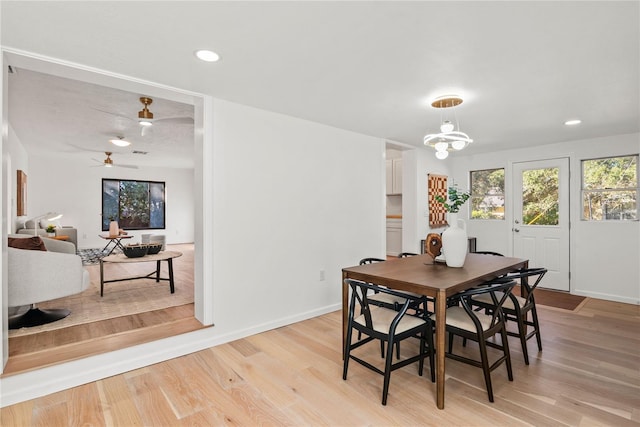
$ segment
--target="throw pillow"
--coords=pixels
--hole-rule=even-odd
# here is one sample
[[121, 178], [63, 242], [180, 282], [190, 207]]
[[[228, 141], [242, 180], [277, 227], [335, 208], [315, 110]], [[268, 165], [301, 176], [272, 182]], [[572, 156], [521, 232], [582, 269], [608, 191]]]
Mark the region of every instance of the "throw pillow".
[[42, 239], [38, 236], [35, 236], [27, 238], [20, 238], [8, 237], [8, 246], [11, 247], [20, 249], [45, 251], [47, 250]]

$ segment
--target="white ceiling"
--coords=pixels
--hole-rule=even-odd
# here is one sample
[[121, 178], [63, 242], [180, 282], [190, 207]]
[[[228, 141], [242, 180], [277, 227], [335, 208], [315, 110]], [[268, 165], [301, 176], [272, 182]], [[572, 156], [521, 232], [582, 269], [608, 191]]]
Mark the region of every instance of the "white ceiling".
[[[456, 109], [460, 125], [475, 141], [467, 152], [488, 151], [635, 132], [640, 132], [640, 10], [638, 1], [546, 2], [360, 2], [55, 2], [1, 2], [2, 46], [44, 55], [301, 118], [420, 147], [425, 134], [438, 130], [440, 112], [429, 107], [429, 100], [438, 95], [454, 93], [462, 95], [466, 101]], [[74, 130], [60, 131], [67, 144], [103, 147], [108, 134], [129, 122], [94, 110], [103, 109], [127, 116], [138, 114], [140, 92], [117, 97], [82, 89], [73, 101], [75, 125], [94, 136]], [[47, 83], [28, 106], [32, 117], [63, 116], [70, 105], [51, 112], [71, 90], [51, 94]], [[13, 124], [17, 133], [31, 132], [27, 145], [50, 139], [54, 128], [34, 127], [32, 119]], [[154, 99], [153, 114], [190, 115], [186, 105], [164, 106]], [[223, 57], [218, 63], [202, 63], [192, 55], [199, 48], [213, 49]], [[173, 136], [155, 144], [157, 153], [170, 147]], [[563, 126], [564, 120], [579, 117], [584, 123], [575, 127]], [[67, 128], [68, 119], [55, 121], [51, 126]]]

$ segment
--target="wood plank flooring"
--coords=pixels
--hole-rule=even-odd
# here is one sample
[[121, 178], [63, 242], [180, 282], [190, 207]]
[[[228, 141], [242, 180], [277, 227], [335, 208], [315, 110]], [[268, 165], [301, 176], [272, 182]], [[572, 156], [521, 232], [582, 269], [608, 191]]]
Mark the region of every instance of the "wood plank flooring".
[[[428, 373], [419, 378], [415, 364], [393, 371], [387, 407], [380, 404], [382, 377], [354, 363], [350, 364], [348, 381], [341, 380], [341, 316], [339, 311], [164, 362], [2, 409], [0, 423], [5, 427], [36, 425], [59, 426], [71, 425], [112, 426], [155, 425], [159, 426], [214, 425], [381, 425], [548, 426], [639, 426], [640, 417], [640, 306], [589, 299], [575, 311], [539, 307], [544, 350], [538, 354], [534, 341], [528, 345], [532, 364], [525, 366], [517, 339], [510, 338], [515, 381], [509, 382], [503, 365], [492, 373], [496, 403], [488, 402], [480, 369], [447, 359], [446, 401], [444, 411], [435, 409], [435, 384], [430, 382]], [[379, 360], [379, 346], [361, 347], [364, 356]], [[473, 354], [478, 348], [470, 342], [464, 351]], [[402, 345], [402, 353], [413, 351], [411, 342]]]

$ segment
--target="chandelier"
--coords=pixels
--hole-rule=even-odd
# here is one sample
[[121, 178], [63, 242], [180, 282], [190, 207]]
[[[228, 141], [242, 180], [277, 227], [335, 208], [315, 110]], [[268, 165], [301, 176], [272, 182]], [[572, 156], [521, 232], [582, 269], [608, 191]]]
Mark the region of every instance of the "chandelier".
[[440, 133], [429, 134], [424, 137], [424, 145], [429, 146], [435, 149], [437, 158], [442, 160], [448, 157], [449, 151], [456, 150], [462, 150], [474, 141], [465, 133], [460, 131], [458, 122], [455, 113], [455, 107], [461, 104], [463, 101], [461, 97], [456, 95], [447, 95], [436, 98], [431, 104], [432, 107], [441, 109], [444, 114], [446, 109], [451, 109], [453, 113], [453, 117], [455, 124], [448, 118], [441, 117]]

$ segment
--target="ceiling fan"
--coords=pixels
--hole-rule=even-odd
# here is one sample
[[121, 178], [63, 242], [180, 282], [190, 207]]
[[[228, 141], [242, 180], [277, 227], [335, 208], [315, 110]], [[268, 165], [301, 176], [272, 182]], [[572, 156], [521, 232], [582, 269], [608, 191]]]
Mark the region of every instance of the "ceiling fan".
[[130, 165], [114, 164], [113, 161], [110, 156], [114, 153], [110, 152], [104, 152], [106, 156], [107, 157], [103, 160], [93, 159], [95, 161], [102, 164], [95, 166], [110, 167], [121, 167], [125, 168], [138, 169], [138, 166], [132, 165]]

